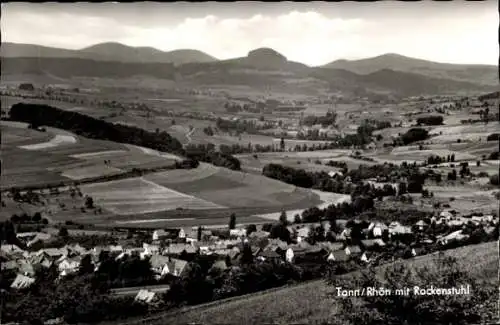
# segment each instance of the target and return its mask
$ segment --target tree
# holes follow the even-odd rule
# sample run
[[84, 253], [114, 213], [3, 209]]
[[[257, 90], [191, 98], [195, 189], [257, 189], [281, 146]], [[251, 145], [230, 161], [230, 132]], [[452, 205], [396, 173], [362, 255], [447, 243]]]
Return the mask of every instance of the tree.
[[287, 215], [285, 210], [282, 210], [280, 215], [279, 220], [281, 224], [286, 226], [288, 224]]
[[285, 149], [285, 142], [283, 137], [281, 137], [280, 143], [280, 147], [281, 151], [284, 151]]
[[402, 195], [407, 193], [407, 184], [404, 182], [400, 182], [398, 185], [398, 195]]
[[197, 240], [200, 241], [202, 240], [202, 232], [203, 230], [201, 226], [199, 226], [197, 230]]
[[39, 212], [35, 212], [32, 218], [32, 221], [36, 223], [42, 222], [41, 221], [41, 213]]
[[[467, 273], [466, 269], [460, 266], [455, 258], [439, 255], [427, 265], [414, 269], [409, 267], [402, 263], [397, 263], [388, 267], [381, 280], [373, 268], [363, 271], [360, 278], [342, 278], [332, 276], [327, 280], [336, 287], [349, 288], [387, 288], [393, 291], [397, 289], [410, 288], [409, 295], [365, 295], [355, 298], [346, 298], [338, 299], [340, 305], [341, 313], [349, 323], [358, 324], [386, 324], [390, 325], [403, 324], [409, 325], [430, 324], [440, 325], [455, 324], [467, 324], [480, 323], [485, 310], [484, 306], [490, 296], [495, 289], [481, 284]], [[453, 295], [414, 295], [414, 287], [428, 288], [430, 283], [434, 288], [458, 288], [469, 285], [471, 294]]]
[[257, 228], [255, 224], [251, 224], [246, 227], [246, 234], [247, 236], [251, 234], [252, 232], [256, 232], [257, 230]]
[[248, 243], [246, 243], [243, 245], [243, 249], [241, 257], [240, 262], [242, 265], [248, 265], [253, 263], [253, 255], [251, 247]]
[[294, 217], [294, 223], [297, 224], [298, 224], [302, 222], [301, 218], [299, 214], [295, 214]]
[[79, 273], [80, 274], [89, 274], [94, 272], [94, 268], [90, 255], [85, 255], [82, 259], [80, 264]]
[[62, 227], [62, 229], [61, 227], [58, 233], [58, 236], [64, 238], [68, 237], [69, 235], [68, 231], [66, 227]]
[[236, 225], [236, 216], [233, 212], [230, 216], [229, 225], [229, 229], [235, 229]]
[[92, 197], [90, 196], [86, 196], [85, 201], [85, 207], [89, 209], [90, 209], [94, 208], [94, 202]]

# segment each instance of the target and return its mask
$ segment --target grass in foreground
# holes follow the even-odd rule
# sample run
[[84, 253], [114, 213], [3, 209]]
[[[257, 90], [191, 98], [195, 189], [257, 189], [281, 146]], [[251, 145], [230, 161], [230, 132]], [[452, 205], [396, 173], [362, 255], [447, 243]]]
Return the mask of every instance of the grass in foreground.
[[[295, 323], [312, 324], [339, 321], [340, 316], [337, 301], [329, 295], [333, 289], [322, 280], [293, 287], [283, 288], [276, 291], [262, 293], [236, 298], [226, 301], [189, 308], [185, 311], [178, 312], [157, 320], [146, 321], [150, 324], [184, 324], [193, 322], [208, 324], [251, 324], [274, 323], [286, 324]], [[446, 254], [457, 258], [460, 265], [467, 269], [476, 279], [486, 281], [487, 285], [494, 285], [497, 279], [498, 261], [498, 245], [495, 241], [446, 251]], [[409, 260], [408, 265], [423, 266], [431, 259], [433, 255], [428, 255]], [[381, 267], [381, 271], [385, 268]]]

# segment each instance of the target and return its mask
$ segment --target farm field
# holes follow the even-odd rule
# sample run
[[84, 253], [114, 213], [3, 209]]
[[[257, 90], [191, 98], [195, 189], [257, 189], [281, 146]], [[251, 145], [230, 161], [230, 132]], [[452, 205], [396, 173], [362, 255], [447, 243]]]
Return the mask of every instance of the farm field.
[[[91, 177], [97, 177], [117, 174], [137, 168], [153, 168], [170, 166], [180, 157], [135, 146], [127, 146], [114, 142], [82, 138], [65, 131], [51, 128], [44, 132], [28, 129], [25, 123], [10, 122], [2, 121], [1, 125], [2, 129], [2, 165], [1, 188], [33, 186], [40, 186], [75, 180], [80, 180]], [[104, 160], [109, 160], [109, 164], [105, 164]]]
[[[323, 323], [344, 324], [342, 317], [338, 312], [336, 298], [331, 296], [334, 289], [322, 280], [307, 283], [244, 296], [232, 298], [203, 305], [185, 308], [176, 312], [172, 312], [162, 317], [152, 316], [148, 324], [173, 324], [202, 323], [211, 324], [234, 323], [247, 325], [268, 323], [291, 324], [318, 324]], [[459, 264], [466, 268], [471, 275], [481, 281], [485, 281], [486, 285], [495, 285], [498, 273], [498, 244], [493, 242], [469, 246], [446, 251], [445, 254], [456, 257]], [[426, 265], [433, 255], [427, 255], [404, 261], [407, 265], [420, 267]], [[346, 277], [356, 276], [352, 273], [341, 276]], [[381, 274], [385, 266], [378, 267]]]
[[[187, 171], [181, 171], [175, 170], [157, 173], [149, 174], [145, 178], [158, 184], [218, 204], [232, 208], [252, 208], [256, 207], [269, 208], [274, 208], [279, 211], [284, 206], [297, 206], [307, 207], [318, 202], [319, 198], [309, 190], [303, 189], [261, 176], [231, 170], [217, 167], [200, 164], [199, 168]], [[192, 176], [187, 178], [185, 173]]]
[[[338, 168], [325, 165], [329, 160], [340, 161], [344, 161], [352, 168], [356, 168], [361, 163], [371, 164], [369, 162], [359, 161], [348, 157], [350, 150], [324, 150], [320, 151], [294, 152], [257, 153], [257, 158], [255, 158], [254, 154], [244, 154], [234, 155], [242, 162], [242, 168], [249, 172], [261, 173], [263, 167], [268, 164], [273, 163], [285, 165], [290, 167], [303, 169], [307, 171], [314, 171], [316, 172], [323, 171], [327, 172], [340, 170]], [[316, 160], [322, 161], [321, 165], [316, 163]]]
[[117, 215], [134, 215], [159, 211], [172, 210], [179, 208], [195, 210], [202, 209], [221, 209], [225, 207], [198, 198], [169, 189], [142, 178], [129, 178], [129, 179], [99, 183], [87, 184], [81, 187], [82, 192], [93, 197], [97, 205], [101, 206]]

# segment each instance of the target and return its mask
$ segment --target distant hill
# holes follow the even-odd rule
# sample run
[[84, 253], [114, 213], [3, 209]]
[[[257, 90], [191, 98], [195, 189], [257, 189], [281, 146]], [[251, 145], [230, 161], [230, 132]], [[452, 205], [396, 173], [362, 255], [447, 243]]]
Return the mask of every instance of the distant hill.
[[[149, 77], [183, 83], [196, 86], [204, 85], [211, 86], [219, 85], [246, 86], [260, 90], [271, 89], [279, 92], [316, 94], [320, 91], [339, 91], [357, 96], [382, 95], [408, 96], [478, 92], [485, 93], [495, 91], [498, 87], [483, 85], [476, 83], [446, 78], [431, 77], [421, 74], [385, 69], [378, 70], [367, 74], [361, 74], [343, 69], [321, 68], [312, 68], [300, 63], [289, 61], [281, 54], [269, 48], [262, 48], [250, 52], [244, 57], [229, 60], [210, 62], [191, 62], [186, 64], [125, 62], [63, 57], [30, 57], [16, 58], [6, 57], [2, 59], [1, 71], [3, 76], [20, 75], [42, 75], [59, 78], [90, 77], [123, 79], [139, 76], [144, 79]], [[84, 55], [103, 57], [109, 56], [129, 58], [140, 53], [147, 53], [145, 61], [152, 60], [160, 51], [151, 48], [125, 49], [119, 44], [104, 44], [85, 49]]]
[[2, 43], [0, 53], [3, 58], [72, 58], [87, 59], [99, 61], [114, 61], [128, 63], [171, 63], [178, 65], [193, 62], [212, 62], [217, 61], [217, 59], [203, 52], [196, 50], [184, 49], [165, 52], [159, 50], [151, 47], [132, 47], [117, 43], [104, 43], [95, 45], [79, 50], [71, 50], [27, 44], [6, 43]]
[[385, 54], [376, 57], [358, 60], [337, 60], [322, 66], [323, 68], [342, 69], [361, 74], [369, 74], [380, 70], [387, 69], [405, 72], [415, 73], [431, 77], [473, 82], [489, 85], [498, 85], [498, 70], [497, 66], [483, 65], [457, 64], [441, 63], [408, 57], [396, 54]]

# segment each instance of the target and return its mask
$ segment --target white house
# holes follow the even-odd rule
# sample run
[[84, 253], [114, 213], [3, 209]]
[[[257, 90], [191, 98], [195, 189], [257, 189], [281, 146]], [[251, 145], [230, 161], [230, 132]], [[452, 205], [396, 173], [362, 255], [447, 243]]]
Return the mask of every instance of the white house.
[[374, 237], [381, 237], [384, 231], [388, 230], [388, 228], [384, 223], [378, 222], [371, 222], [368, 228], [369, 232], [371, 232]]
[[288, 248], [286, 251], [285, 256], [286, 261], [290, 263], [292, 263], [294, 258], [294, 253], [292, 248]]
[[168, 274], [170, 274], [177, 277], [180, 277], [186, 268], [188, 262], [183, 260], [172, 258], [164, 265], [164, 266], [161, 272], [161, 276]]
[[362, 262], [369, 263], [371, 259], [368, 253], [366, 252], [364, 252], [361, 257], [362, 258], [360, 258]]
[[66, 258], [61, 261], [58, 266], [59, 271], [61, 276], [65, 276], [65, 275], [77, 272], [81, 264], [81, 257], [76, 257], [74, 258]]

